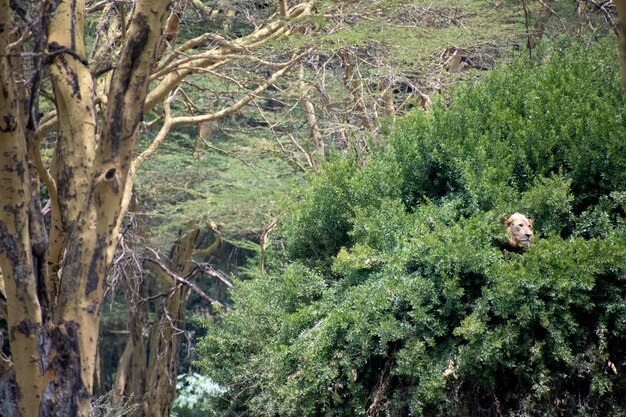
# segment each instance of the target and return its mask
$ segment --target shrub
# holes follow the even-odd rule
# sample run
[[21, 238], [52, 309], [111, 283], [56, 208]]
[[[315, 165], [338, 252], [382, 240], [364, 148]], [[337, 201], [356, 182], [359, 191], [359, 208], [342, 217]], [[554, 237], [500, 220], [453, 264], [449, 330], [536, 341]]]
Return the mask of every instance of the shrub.
[[[281, 230], [286, 238], [285, 270], [244, 283], [235, 291], [235, 308], [210, 324], [201, 348], [205, 372], [229, 390], [215, 403], [228, 415], [335, 416], [372, 415], [459, 416], [622, 415], [626, 414], [626, 245], [626, 158], [623, 121], [624, 97], [619, 86], [615, 45], [606, 43], [591, 49], [562, 41], [543, 51], [543, 63], [520, 62], [497, 70], [481, 82], [461, 87], [427, 113], [417, 112], [405, 117], [389, 138], [387, 147], [373, 153], [363, 169], [349, 158], [332, 161], [292, 205]], [[535, 218], [538, 238], [524, 255], [502, 251], [497, 243], [506, 237], [499, 220], [517, 210]]]
[[470, 208], [488, 210], [510, 201], [512, 195], [528, 190], [538, 178], [558, 174], [571, 181], [575, 213], [581, 213], [611, 191], [626, 189], [626, 131], [623, 117], [624, 99], [618, 80], [619, 69], [614, 45], [610, 43], [595, 45], [596, 51], [580, 45], [567, 45], [566, 40], [550, 47], [549, 59], [537, 65], [523, 62], [497, 69], [479, 83], [466, 85], [454, 91], [448, 102], [440, 100], [430, 114], [415, 113], [405, 118], [391, 139], [391, 157], [401, 169], [404, 185], [403, 196], [408, 205], [454, 193], [462, 194]]

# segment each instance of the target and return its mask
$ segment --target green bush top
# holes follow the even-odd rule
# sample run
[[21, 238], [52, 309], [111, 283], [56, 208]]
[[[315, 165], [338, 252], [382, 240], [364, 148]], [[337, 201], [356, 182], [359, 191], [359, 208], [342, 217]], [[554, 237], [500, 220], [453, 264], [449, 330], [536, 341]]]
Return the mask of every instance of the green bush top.
[[[287, 242], [281, 271], [241, 284], [234, 294], [235, 308], [208, 325], [208, 334], [200, 347], [206, 372], [228, 390], [215, 403], [224, 415], [337, 416], [371, 415], [474, 416], [593, 416], [620, 416], [626, 414], [626, 200], [626, 133], [622, 116], [626, 98], [619, 87], [616, 46], [609, 42], [588, 47], [563, 41], [543, 47], [539, 62], [523, 62], [497, 69], [482, 81], [459, 88], [427, 112], [416, 111], [402, 120], [383, 146], [373, 152], [363, 169], [350, 157], [338, 158], [316, 177], [293, 205], [281, 229]], [[535, 219], [537, 239], [525, 254], [502, 251], [498, 245], [506, 236], [499, 220], [517, 210]]]

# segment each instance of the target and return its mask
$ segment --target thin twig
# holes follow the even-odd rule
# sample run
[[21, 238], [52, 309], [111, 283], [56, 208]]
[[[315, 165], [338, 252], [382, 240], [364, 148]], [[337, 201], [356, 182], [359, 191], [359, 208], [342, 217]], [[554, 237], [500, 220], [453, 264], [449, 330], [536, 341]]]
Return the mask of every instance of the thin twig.
[[238, 160], [248, 167], [249, 168], [253, 170], [257, 168], [256, 167], [255, 165], [232, 153], [220, 148], [210, 144], [207, 141], [202, 135], [198, 135], [198, 136], [204, 144], [206, 146], [210, 149], [214, 150], [225, 155], [233, 158]]

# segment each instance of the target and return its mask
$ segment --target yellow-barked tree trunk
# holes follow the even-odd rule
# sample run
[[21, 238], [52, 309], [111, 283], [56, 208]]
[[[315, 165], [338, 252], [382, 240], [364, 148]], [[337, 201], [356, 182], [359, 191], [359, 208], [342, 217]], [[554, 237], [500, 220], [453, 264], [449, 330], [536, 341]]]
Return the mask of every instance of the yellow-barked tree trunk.
[[[117, 244], [120, 221], [124, 211], [123, 196], [151, 74], [165, 23], [169, 15], [170, 0], [138, 0], [135, 4], [132, 19], [124, 35], [121, 54], [111, 79], [105, 110], [97, 118], [94, 80], [87, 63], [84, 42], [85, 0], [50, 0], [31, 7], [42, 7], [42, 30], [35, 39], [43, 41], [42, 68], [48, 69], [54, 91], [58, 136], [49, 173], [43, 169], [36, 142], [38, 137], [30, 110], [34, 93], [22, 87], [36, 88], [39, 82], [24, 83], [23, 64], [24, 54], [20, 54], [20, 33], [15, 32], [13, 5], [9, 0], [0, 0], [0, 267], [6, 300], [8, 329], [12, 359], [11, 369], [5, 370], [14, 381], [16, 408], [8, 410], [0, 408], [0, 414], [25, 417], [46, 416], [89, 416], [103, 293], [103, 282]], [[44, 225], [39, 193], [38, 177], [42, 179], [48, 190], [51, 206], [49, 231]]]

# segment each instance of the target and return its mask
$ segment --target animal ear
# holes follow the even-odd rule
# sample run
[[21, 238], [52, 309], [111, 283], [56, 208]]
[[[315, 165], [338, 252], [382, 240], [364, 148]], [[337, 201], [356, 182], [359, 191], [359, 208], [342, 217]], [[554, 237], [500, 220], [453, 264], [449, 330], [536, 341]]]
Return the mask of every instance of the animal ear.
[[510, 217], [501, 219], [501, 224], [505, 225], [509, 225], [512, 221], [512, 216]]
[[529, 219], [529, 221], [530, 225], [534, 227], [534, 219]]

